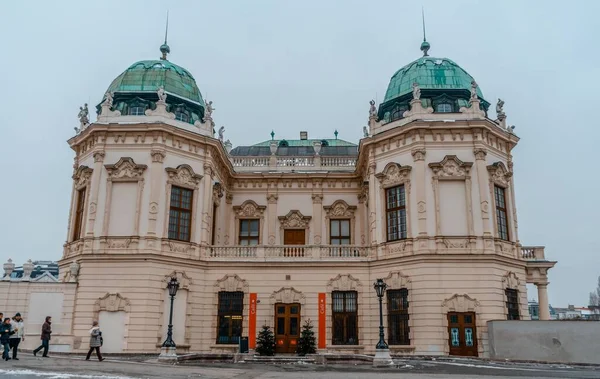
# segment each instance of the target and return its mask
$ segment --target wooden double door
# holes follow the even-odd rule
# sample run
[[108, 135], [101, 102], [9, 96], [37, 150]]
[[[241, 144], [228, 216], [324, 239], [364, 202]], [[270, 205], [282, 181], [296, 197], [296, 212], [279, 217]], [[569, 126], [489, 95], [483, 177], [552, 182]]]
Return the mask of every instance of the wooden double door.
[[279, 304], [275, 304], [275, 333], [276, 353], [281, 354], [295, 354], [300, 334], [300, 304], [296, 303], [290, 304], [277, 303]]
[[449, 348], [449, 355], [466, 356], [478, 356], [477, 344], [476, 321], [476, 315], [472, 312], [450, 312], [447, 314], [448, 322]]

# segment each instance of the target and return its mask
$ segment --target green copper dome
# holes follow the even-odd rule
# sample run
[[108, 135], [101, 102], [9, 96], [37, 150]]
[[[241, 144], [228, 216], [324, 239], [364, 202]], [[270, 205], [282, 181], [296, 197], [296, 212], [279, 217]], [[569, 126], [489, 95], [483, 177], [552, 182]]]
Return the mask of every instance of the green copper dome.
[[134, 63], [116, 78], [112, 82], [107, 91], [115, 94], [124, 93], [150, 93], [155, 94], [158, 89], [162, 86], [168, 95], [173, 95], [184, 100], [190, 101], [204, 107], [204, 103], [199, 89], [196, 84], [194, 77], [185, 69], [166, 60], [145, 60]]
[[[474, 79], [463, 69], [450, 59], [446, 58], [437, 58], [425, 56], [412, 62], [398, 70], [392, 77], [385, 95], [384, 103], [412, 92], [413, 83], [417, 83], [421, 90], [463, 90], [470, 91], [471, 83]], [[480, 99], [483, 99], [483, 95], [479, 87], [477, 92]]]

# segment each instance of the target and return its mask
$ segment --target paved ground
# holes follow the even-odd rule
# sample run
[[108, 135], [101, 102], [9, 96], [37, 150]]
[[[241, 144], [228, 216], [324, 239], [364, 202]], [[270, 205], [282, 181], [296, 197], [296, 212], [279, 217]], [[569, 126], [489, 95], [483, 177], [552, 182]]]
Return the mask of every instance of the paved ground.
[[108, 359], [104, 362], [92, 361], [85, 362], [82, 358], [72, 357], [35, 358], [25, 353], [19, 361], [0, 362], [0, 379], [120, 379], [142, 378], [155, 379], [162, 378], [183, 379], [191, 378], [214, 379], [230, 378], [237, 379], [298, 379], [303, 378], [360, 379], [369, 378], [376, 375], [377, 379], [438, 379], [445, 378], [468, 379], [483, 378], [487, 379], [542, 378], [600, 378], [600, 367], [574, 367], [563, 365], [492, 363], [479, 360], [453, 359], [419, 360], [407, 360], [397, 361], [394, 367], [383, 369], [374, 369], [366, 365], [346, 366], [325, 366], [306, 364], [271, 365], [267, 364], [213, 364], [168, 366], [151, 361], [144, 362], [126, 361]]

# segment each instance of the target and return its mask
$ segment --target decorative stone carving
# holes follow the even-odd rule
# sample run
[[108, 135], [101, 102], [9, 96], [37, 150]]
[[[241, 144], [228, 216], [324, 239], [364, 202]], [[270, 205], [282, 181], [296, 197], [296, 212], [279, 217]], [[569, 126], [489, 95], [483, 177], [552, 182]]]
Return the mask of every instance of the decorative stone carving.
[[218, 137], [219, 141], [223, 142], [225, 127], [223, 126], [222, 125], [219, 129], [218, 133]]
[[168, 243], [169, 251], [176, 253], [190, 254], [194, 249], [189, 243], [183, 242], [179, 242], [169, 241]]
[[425, 213], [426, 211], [426, 202], [424, 201], [419, 201], [417, 205], [418, 214], [419, 213]]
[[420, 88], [418, 84], [419, 83], [414, 82], [412, 85], [413, 89], [412, 91], [414, 100], [420, 100], [421, 92]]
[[131, 242], [131, 238], [112, 238], [107, 240], [107, 247], [111, 249], [124, 249], [128, 248]]
[[213, 188], [213, 202], [214, 200], [217, 204], [224, 195], [224, 192], [223, 187], [221, 183], [217, 182], [218, 183], [214, 183]]
[[23, 264], [23, 275], [22, 280], [29, 280], [33, 271], [35, 266], [30, 258], [26, 263]]
[[[88, 106], [86, 102], [82, 108], [81, 106], [77, 118], [78, 116], [80, 122], [80, 126], [78, 130], [78, 132], [80, 132], [86, 128], [89, 124], [89, 115]], [[77, 127], [76, 130], [77, 132]]]
[[449, 177], [454, 178], [464, 178], [470, 176], [470, 170], [473, 164], [472, 162], [463, 162], [454, 155], [447, 155], [441, 162], [431, 163], [430, 162], [429, 166], [433, 171], [434, 176], [438, 178], [445, 178]]
[[276, 194], [269, 194], [266, 196], [268, 204], [277, 204], [278, 199], [278, 195]]
[[363, 126], [363, 137], [365, 137], [365, 138], [369, 137], [369, 130], [367, 126]]
[[497, 103], [496, 108], [497, 117], [499, 121], [503, 121], [506, 117], [506, 115], [504, 111], [503, 110], [504, 102], [503, 100], [499, 98]]
[[191, 166], [187, 164], [183, 164], [175, 168], [165, 168], [165, 170], [168, 174], [169, 180], [172, 184], [180, 185], [181, 186], [195, 189], [198, 188], [202, 176], [195, 173]]
[[281, 303], [288, 304], [299, 303], [303, 306], [305, 304], [306, 296], [301, 292], [292, 287], [283, 287], [277, 291], [273, 292], [270, 297], [270, 303], [273, 304]]
[[132, 158], [128, 157], [122, 157], [117, 163], [113, 164], [108, 164], [104, 166], [108, 172], [108, 180], [143, 180], [143, 175], [148, 165], [136, 164]]
[[80, 266], [78, 262], [77, 261], [73, 261], [70, 266], [69, 268], [70, 270], [70, 277], [69, 282], [77, 282], [77, 279], [79, 274]]
[[163, 288], [167, 288], [167, 286], [171, 278], [175, 277], [179, 283], [180, 284], [179, 289], [182, 289], [189, 290], [190, 285], [193, 284], [192, 279], [183, 271], [178, 271], [176, 270], [165, 276], [164, 277], [162, 281], [163, 284]]
[[79, 166], [79, 167], [75, 172], [72, 177], [74, 180], [76, 189], [80, 189], [90, 184], [91, 178], [93, 171], [94, 170], [86, 166]]
[[10, 257], [7, 262], [3, 265], [4, 270], [4, 274], [5, 273], [3, 278], [6, 280], [10, 280], [11, 275], [14, 270], [15, 265]]
[[385, 167], [382, 172], [375, 175], [380, 182], [383, 188], [387, 188], [399, 185], [410, 182], [410, 175], [412, 168], [411, 166], [402, 166], [393, 162], [389, 162]]
[[374, 99], [373, 101], [372, 99], [371, 101], [369, 101], [370, 106], [369, 113], [369, 118], [376, 118], [377, 116], [377, 110]]
[[105, 293], [107, 294], [97, 300], [94, 305], [94, 311], [97, 315], [100, 311], [117, 312], [119, 311], [130, 312], [131, 305], [129, 300], [118, 293]]
[[323, 199], [323, 195], [321, 194], [312, 194], [311, 197], [314, 205], [315, 204], [322, 204]]
[[478, 86], [476, 82], [473, 79], [471, 83], [470, 94], [470, 99], [471, 101], [476, 100], [478, 99], [477, 90]]
[[248, 292], [249, 288], [247, 281], [242, 279], [236, 274], [231, 275], [229, 274], [216, 281], [214, 286], [217, 291], [224, 291], [229, 292], [242, 291], [246, 293]]
[[336, 200], [331, 206], [327, 206], [323, 207], [326, 213], [326, 218], [353, 218], [355, 211], [358, 207], [349, 205], [343, 200]]
[[105, 152], [103, 151], [95, 151], [93, 155], [94, 161], [95, 163], [99, 162], [103, 162], [105, 157]]
[[488, 213], [489, 211], [489, 205], [488, 201], [485, 201], [485, 200], [481, 202], [481, 209], [483, 213]]
[[443, 239], [443, 243], [447, 249], [465, 249], [469, 247], [469, 243], [468, 239]]
[[336, 291], [358, 291], [362, 285], [359, 280], [348, 274], [345, 275], [339, 274], [334, 278], [330, 279], [327, 284], [327, 292]]
[[466, 294], [462, 295], [456, 294], [451, 297], [446, 299], [442, 302], [442, 308], [444, 309], [444, 313], [451, 312], [476, 312], [477, 308], [480, 306], [480, 302], [472, 298]]
[[418, 161], [423, 161], [425, 158], [426, 150], [423, 148], [412, 149], [411, 153], [415, 162]]
[[233, 209], [236, 214], [238, 218], [260, 218], [263, 216], [266, 206], [260, 206], [251, 200], [247, 200], [239, 206], [234, 206]]
[[149, 206], [149, 213], [154, 215], [158, 213], [158, 203], [156, 202], [151, 202]]
[[163, 163], [165, 156], [166, 158], [166, 153], [164, 150], [156, 149], [152, 149], [150, 153], [152, 158], [152, 162], [161, 163]]
[[225, 196], [226, 198], [226, 203], [228, 204], [232, 204], [233, 200], [233, 194], [232, 194], [228, 192]]
[[510, 271], [509, 271], [503, 276], [502, 281], [503, 288], [508, 289], [519, 289], [520, 283], [520, 281], [514, 272]]
[[309, 224], [312, 216], [304, 216], [300, 211], [296, 210], [290, 210], [286, 216], [279, 216], [278, 218], [280, 222], [281, 228], [286, 229], [305, 229], [309, 228]]
[[486, 159], [487, 151], [488, 150], [484, 149], [479, 148], [473, 150], [476, 160], [484, 160]]
[[410, 278], [404, 275], [399, 271], [394, 271], [389, 274], [384, 280], [387, 285], [387, 289], [401, 289], [403, 288], [410, 289], [412, 283]]
[[503, 187], [508, 187], [510, 183], [510, 180], [512, 176], [512, 172], [510, 172], [502, 162], [496, 162], [491, 165], [487, 166], [488, 171], [490, 180], [492, 183], [497, 184]]
[[214, 101], [207, 101], [209, 100], [205, 101], [205, 114], [204, 116], [205, 120], [212, 119], [212, 114], [214, 110], [216, 110], [217, 109], [212, 106], [213, 102]]
[[114, 101], [113, 93], [109, 91], [105, 93], [105, 98], [102, 104], [102, 106], [107, 106], [105, 107], [111, 108], [113, 105], [113, 99]]
[[163, 87], [164, 86], [160, 86], [157, 91], [158, 99], [158, 101], [164, 104], [165, 102], [166, 104], [167, 95]]

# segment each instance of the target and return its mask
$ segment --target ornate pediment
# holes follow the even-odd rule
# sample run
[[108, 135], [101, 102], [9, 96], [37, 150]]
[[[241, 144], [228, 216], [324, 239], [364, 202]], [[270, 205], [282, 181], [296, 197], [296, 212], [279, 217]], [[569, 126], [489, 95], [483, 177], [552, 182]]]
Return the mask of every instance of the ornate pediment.
[[79, 189], [86, 186], [90, 183], [93, 170], [87, 166], [82, 165], [75, 171], [72, 177], [75, 182], [75, 185], [77, 189]]
[[305, 216], [298, 210], [290, 210], [286, 216], [278, 216], [282, 229], [305, 229], [309, 228], [309, 224], [312, 216]]
[[248, 292], [249, 288], [247, 281], [242, 279], [236, 274], [231, 275], [229, 274], [216, 281], [215, 285], [217, 292], [220, 291], [233, 292], [237, 291]]
[[359, 280], [355, 278], [350, 274], [344, 275], [339, 274], [334, 278], [330, 279], [327, 284], [327, 288], [329, 292], [334, 291], [357, 291], [362, 285]]
[[299, 303], [304, 305], [305, 303], [306, 296], [301, 292], [292, 287], [283, 287], [277, 291], [276, 291], [271, 294], [270, 299], [271, 304], [281, 303], [288, 304]]
[[410, 277], [403, 275], [400, 271], [390, 272], [390, 273], [384, 280], [387, 285], [387, 289], [401, 289], [403, 288], [410, 289], [412, 283]]
[[410, 181], [410, 174], [412, 167], [410, 166], [402, 166], [393, 162], [389, 162], [384, 168], [382, 172], [375, 175], [380, 182], [383, 188], [387, 188], [406, 183]]
[[105, 293], [107, 294], [95, 301], [94, 308], [95, 312], [97, 313], [101, 311], [116, 312], [121, 311], [130, 312], [130, 301], [126, 298], [122, 297], [122, 295], [118, 293]]
[[143, 174], [148, 165], [136, 164], [132, 158], [128, 157], [122, 157], [117, 163], [113, 164], [108, 164], [104, 166], [108, 172], [108, 180], [133, 180], [131, 181], [143, 180]]
[[179, 283], [180, 284], [179, 288], [189, 290], [189, 287], [192, 283], [192, 279], [183, 271], [173, 271], [173, 272], [165, 276], [162, 281], [163, 283], [163, 287], [166, 288], [171, 278], [175, 277]]
[[520, 281], [514, 272], [510, 271], [509, 271], [502, 277], [503, 288], [508, 289], [519, 289], [520, 283]]
[[472, 162], [463, 162], [454, 155], [446, 155], [442, 161], [434, 163], [430, 163], [429, 166], [433, 171], [434, 177], [441, 178], [452, 178], [463, 179], [470, 176], [470, 170], [473, 164]]
[[191, 166], [187, 164], [183, 164], [175, 168], [165, 168], [165, 170], [168, 174], [169, 178], [169, 181], [173, 184], [194, 189], [198, 188], [202, 175], [196, 174]]
[[325, 206], [324, 209], [328, 218], [353, 218], [355, 211], [358, 207], [349, 205], [343, 200], [337, 200], [330, 206]]
[[234, 206], [233, 209], [236, 214], [237, 218], [261, 218], [267, 206], [260, 206], [255, 202], [251, 200], [247, 200], [239, 206]]
[[466, 294], [460, 295], [456, 294], [451, 297], [443, 301], [442, 307], [445, 311], [445, 313], [450, 312], [475, 312], [478, 307], [480, 306], [480, 302], [470, 297]]
[[510, 172], [502, 162], [496, 162], [491, 165], [487, 166], [488, 171], [490, 180], [492, 183], [497, 184], [501, 186], [506, 187], [510, 184], [510, 179], [512, 176], [512, 172]]

